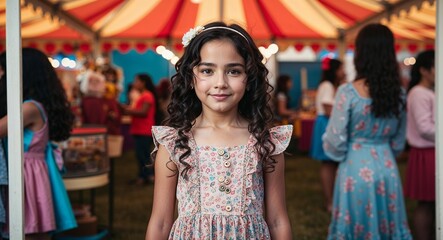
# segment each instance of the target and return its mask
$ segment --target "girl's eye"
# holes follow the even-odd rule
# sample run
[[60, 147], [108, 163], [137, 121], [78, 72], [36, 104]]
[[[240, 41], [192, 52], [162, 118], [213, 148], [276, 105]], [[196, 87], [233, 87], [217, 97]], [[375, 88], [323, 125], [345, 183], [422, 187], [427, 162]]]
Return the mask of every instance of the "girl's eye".
[[212, 69], [201, 69], [200, 72], [201, 73], [206, 75], [211, 74], [213, 73]]
[[228, 71], [228, 75], [238, 76], [242, 74], [243, 72], [242, 70], [236, 69], [232, 69]]

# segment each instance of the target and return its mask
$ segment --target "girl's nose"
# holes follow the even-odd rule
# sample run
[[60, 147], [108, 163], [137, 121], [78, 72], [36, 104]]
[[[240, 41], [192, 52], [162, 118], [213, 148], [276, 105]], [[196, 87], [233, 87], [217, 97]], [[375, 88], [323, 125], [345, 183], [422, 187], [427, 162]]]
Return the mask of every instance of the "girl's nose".
[[225, 88], [227, 85], [227, 75], [222, 71], [220, 71], [216, 74], [215, 79], [216, 77], [215, 81], [216, 81], [215, 87], [220, 88]]

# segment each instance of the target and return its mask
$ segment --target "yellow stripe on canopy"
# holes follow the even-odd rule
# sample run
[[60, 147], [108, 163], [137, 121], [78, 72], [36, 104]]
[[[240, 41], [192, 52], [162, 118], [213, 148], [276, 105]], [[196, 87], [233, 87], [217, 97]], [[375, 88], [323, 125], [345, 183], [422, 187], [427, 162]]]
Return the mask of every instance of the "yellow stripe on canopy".
[[40, 36], [51, 32], [57, 30], [60, 26], [61, 25], [57, 22], [52, 20], [48, 17], [46, 17], [28, 26], [22, 27], [22, 37], [25, 38], [39, 37]]
[[411, 9], [408, 16], [411, 20], [416, 21], [433, 26], [435, 26], [436, 22], [436, 18], [435, 15], [431, 15], [421, 12], [415, 8], [411, 8]]
[[247, 29], [247, 24], [245, 14], [245, 10], [242, 1], [236, 0], [225, 0], [224, 3], [224, 12], [223, 21], [224, 21], [228, 24], [236, 23], [246, 29]]
[[347, 26], [347, 24], [338, 17], [335, 15], [321, 4], [320, 5], [318, 1], [310, 1], [309, 3], [313, 5], [320, 13], [322, 15], [329, 21], [331, 22], [331, 24], [337, 28], [346, 28]]
[[63, 9], [65, 10], [69, 10], [75, 8], [80, 7], [87, 4], [93, 3], [94, 2], [98, 0], [75, 0], [77, 1], [72, 1], [64, 2], [63, 5]]
[[375, 12], [379, 12], [383, 10], [383, 6], [381, 5], [381, 1], [378, 3], [373, 1], [363, 0], [347, 0], [347, 1], [359, 6], [370, 10]]
[[220, 16], [220, 0], [203, 0], [199, 5], [196, 20], [195, 26], [199, 26], [200, 25], [202, 26], [208, 23], [215, 21], [221, 21]]
[[413, 32], [409, 30], [405, 29], [402, 27], [392, 23], [391, 23], [387, 25], [394, 33], [405, 38], [418, 40], [422, 40], [425, 39], [421, 36], [420, 36], [415, 32]]
[[114, 35], [126, 30], [139, 21], [144, 17], [153, 9], [159, 4], [160, 0], [152, 0], [148, 1], [142, 0], [132, 0], [127, 2], [113, 18], [107, 23], [102, 32], [102, 36], [106, 37]]
[[281, 0], [281, 2], [288, 10], [288, 11], [304, 24], [310, 28], [314, 31], [320, 34], [325, 37], [337, 37], [337, 31], [336, 27], [329, 22], [317, 11], [305, 0], [300, 0], [296, 1], [292, 0]]

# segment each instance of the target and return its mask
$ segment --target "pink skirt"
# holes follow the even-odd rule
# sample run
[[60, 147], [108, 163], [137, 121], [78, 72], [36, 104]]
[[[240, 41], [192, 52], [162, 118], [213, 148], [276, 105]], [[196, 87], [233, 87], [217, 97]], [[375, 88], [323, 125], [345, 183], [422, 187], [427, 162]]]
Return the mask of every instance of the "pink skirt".
[[415, 200], [424, 201], [435, 201], [435, 189], [436, 185], [435, 180], [435, 148], [419, 148], [411, 147], [409, 154], [409, 156], [406, 173], [406, 183], [404, 188], [404, 192], [405, 196]]

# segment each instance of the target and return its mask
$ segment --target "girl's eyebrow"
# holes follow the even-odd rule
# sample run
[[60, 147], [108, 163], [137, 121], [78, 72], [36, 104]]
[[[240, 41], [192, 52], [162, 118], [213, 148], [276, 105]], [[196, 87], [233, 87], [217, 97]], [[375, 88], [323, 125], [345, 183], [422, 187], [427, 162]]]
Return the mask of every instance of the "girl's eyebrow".
[[[197, 66], [200, 66], [204, 65], [202, 66], [214, 67], [217, 65], [213, 63], [204, 62], [200, 62]], [[225, 66], [227, 67], [239, 67], [237, 66], [244, 68], [244, 64], [238, 63], [230, 63]]]

